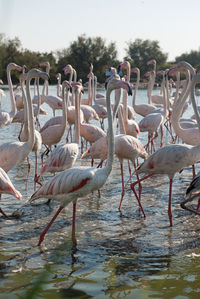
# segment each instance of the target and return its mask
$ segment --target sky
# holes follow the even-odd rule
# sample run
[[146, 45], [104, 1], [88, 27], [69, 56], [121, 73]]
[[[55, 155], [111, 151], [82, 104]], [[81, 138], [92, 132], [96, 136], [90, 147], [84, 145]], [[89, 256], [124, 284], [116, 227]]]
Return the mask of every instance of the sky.
[[84, 34], [88, 37], [102, 37], [107, 45], [111, 42], [115, 42], [118, 53], [118, 57], [121, 61], [126, 54], [127, 43], [134, 42], [136, 38], [153, 40], [157, 40], [162, 51], [168, 54], [168, 61], [174, 60], [175, 57], [192, 50], [200, 50], [200, 0], [90, 0], [0, 0], [0, 33], [4, 33], [7, 38], [19, 37], [23, 49], [28, 49], [32, 51], [47, 52], [61, 50], [69, 47], [70, 43], [76, 40], [78, 36]]

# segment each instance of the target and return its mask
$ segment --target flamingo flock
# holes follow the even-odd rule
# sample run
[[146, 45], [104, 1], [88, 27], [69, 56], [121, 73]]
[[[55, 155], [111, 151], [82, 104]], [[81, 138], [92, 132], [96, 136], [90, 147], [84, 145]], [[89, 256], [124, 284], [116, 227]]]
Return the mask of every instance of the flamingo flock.
[[[71, 239], [74, 245], [77, 245], [76, 232], [76, 207], [79, 198], [85, 199], [89, 193], [91, 197], [94, 191], [98, 191], [100, 197], [100, 189], [106, 188], [106, 183], [111, 173], [115, 154], [118, 159], [121, 178], [121, 195], [119, 201], [119, 210], [123, 210], [123, 203], [126, 198], [126, 193], [128, 189], [136, 200], [144, 218], [152, 216], [145, 213], [142, 197], [144, 184], [147, 178], [157, 175], [167, 175], [169, 179], [168, 213], [169, 225], [173, 227], [172, 206], [172, 187], [175, 174], [191, 166], [193, 179], [186, 192], [186, 200], [181, 203], [181, 207], [197, 214], [200, 206], [200, 175], [195, 173], [195, 165], [200, 159], [200, 118], [196, 101], [195, 87], [200, 81], [200, 75], [195, 73], [195, 69], [185, 61], [179, 62], [170, 69], [164, 70], [157, 70], [156, 61], [152, 58], [147, 64], [152, 69], [145, 75], [148, 79], [147, 102], [142, 102], [137, 93], [140, 85], [140, 71], [138, 67], [131, 68], [130, 63], [124, 60], [118, 67], [124, 74], [120, 77], [114, 67], [110, 68], [109, 72], [110, 77], [106, 79], [106, 89], [104, 94], [97, 93], [97, 78], [94, 73], [93, 65], [91, 64], [88, 71], [88, 96], [83, 98], [84, 87], [81, 80], [77, 81], [78, 71], [68, 64], [64, 67], [63, 73], [55, 75], [58, 81], [56, 94], [49, 94], [49, 76], [50, 66], [49, 62], [41, 62], [39, 69], [26, 70], [26, 67], [11, 63], [7, 66], [7, 80], [9, 91], [11, 108], [10, 112], [0, 110], [0, 128], [19, 122], [21, 123], [19, 140], [0, 143], [0, 197], [4, 194], [9, 194], [19, 199], [23, 199], [20, 191], [15, 188], [9, 177], [9, 171], [27, 161], [31, 152], [35, 154], [34, 190], [29, 200], [30, 204], [41, 198], [58, 201], [60, 206], [40, 235], [38, 246], [42, 243], [49, 229], [59, 214], [71, 202], [73, 206], [72, 227]], [[19, 85], [21, 94], [16, 97], [12, 82], [12, 70], [22, 72], [19, 76]], [[152, 94], [157, 74], [162, 76], [160, 94]], [[190, 104], [195, 112], [193, 118], [183, 118], [183, 114]], [[91, 167], [77, 166], [77, 159], [91, 159]], [[191, 201], [198, 196], [198, 202], [196, 210], [189, 207], [185, 204]], [[129, 179], [125, 183], [124, 166], [124, 160], [128, 161]], [[172, 88], [169, 83], [172, 76], [176, 78], [176, 92], [172, 95]], [[44, 103], [52, 109], [52, 115], [48, 115], [42, 107]], [[40, 116], [42, 112], [47, 119], [44, 125], [40, 127]], [[185, 76], [185, 85], [180, 89], [180, 75]], [[30, 86], [34, 78], [34, 96], [31, 95]], [[6, 212], [0, 208], [1, 217], [9, 218]], [[168, 144], [163, 143], [164, 130], [168, 137]], [[29, 181], [30, 169], [29, 165], [27, 174], [26, 189]], [[131, 85], [131, 77], [136, 75], [136, 83]], [[119, 125], [120, 132], [114, 130], [114, 123]], [[42, 92], [40, 91], [39, 80], [43, 80]], [[95, 168], [94, 159], [98, 159], [98, 164]], [[41, 67], [46, 67], [45, 71], [41, 71]], [[59, 109], [61, 115], [56, 115]], [[45, 173], [49, 173], [48, 180]]]

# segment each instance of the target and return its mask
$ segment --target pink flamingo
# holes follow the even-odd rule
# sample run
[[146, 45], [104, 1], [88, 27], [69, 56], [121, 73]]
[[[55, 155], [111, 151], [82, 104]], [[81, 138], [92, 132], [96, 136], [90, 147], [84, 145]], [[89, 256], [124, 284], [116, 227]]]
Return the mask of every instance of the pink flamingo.
[[194, 76], [195, 73], [193, 67], [188, 63], [184, 61], [180, 62], [173, 68], [169, 71], [170, 75], [177, 71], [181, 71], [185, 73], [187, 83], [183, 89], [181, 93], [175, 102], [173, 106], [173, 110], [170, 119], [173, 128], [177, 136], [181, 138], [181, 139], [184, 143], [192, 145], [196, 145], [199, 144], [200, 140], [200, 135], [199, 128], [195, 126], [196, 127], [183, 128], [183, 127], [179, 121], [185, 102], [189, 95], [191, 90], [191, 76]]
[[[126, 78], [127, 82], [130, 82], [130, 75], [131, 71], [130, 64], [128, 61], [124, 61], [124, 62], [120, 64], [118, 68], [121, 69], [126, 69]], [[134, 119], [136, 119], [135, 115], [135, 111], [134, 111], [133, 107], [132, 107], [129, 105], [127, 105], [128, 113], [128, 119], [136, 120]]]
[[[1, 194], [10, 194], [17, 198], [17, 199], [21, 200], [22, 198], [22, 196], [20, 192], [14, 187], [7, 174], [0, 166], [0, 200], [1, 198]], [[8, 217], [2, 209], [0, 207], [0, 212], [4, 217], [8, 218]]]
[[109, 145], [108, 158], [107, 165], [103, 168], [85, 168], [81, 167], [68, 169], [57, 175], [44, 184], [40, 189], [33, 194], [30, 200], [31, 202], [41, 197], [44, 197], [56, 200], [58, 200], [61, 204], [56, 213], [43, 231], [40, 237], [38, 244], [39, 246], [43, 240], [45, 235], [55, 219], [62, 210], [67, 205], [71, 202], [73, 202], [73, 210], [72, 233], [72, 240], [75, 245], [77, 243], [75, 235], [75, 225], [76, 203], [78, 198], [85, 196], [94, 191], [102, 187], [105, 183], [112, 169], [113, 158], [114, 152], [114, 140], [113, 127], [112, 114], [110, 104], [110, 94], [113, 89], [120, 88], [131, 88], [128, 84], [120, 80], [114, 79], [109, 82], [107, 91], [106, 95], [107, 101], [108, 121], [109, 133], [109, 140], [108, 138]]
[[[78, 109], [76, 109], [76, 122], [75, 127], [74, 142], [58, 146], [52, 151], [50, 155], [44, 163], [42, 168], [40, 172], [40, 176], [47, 172], [53, 173], [60, 172], [73, 166], [77, 158], [79, 151], [80, 126], [80, 117]], [[69, 88], [70, 86], [68, 81], [63, 81], [63, 89], [65, 88]]]
[[123, 117], [125, 129], [127, 135], [130, 135], [134, 137], [138, 138], [140, 131], [139, 126], [136, 121], [132, 119], [128, 119], [128, 115], [127, 98], [127, 94], [125, 90], [123, 90]]
[[11, 110], [10, 112], [0, 111], [0, 128], [4, 126], [4, 125], [8, 125], [12, 122], [14, 115], [15, 117], [16, 112], [16, 108], [14, 96], [12, 83], [11, 76], [11, 72], [12, 70], [16, 70], [20, 72], [21, 72], [22, 68], [22, 67], [14, 63], [9, 63], [7, 66], [7, 77], [9, 88], [11, 104]]
[[30, 82], [33, 77], [38, 77], [38, 76], [46, 80], [48, 79], [48, 75], [35, 69], [31, 69], [27, 74], [26, 87], [29, 115], [28, 113], [29, 124], [29, 128], [30, 128], [28, 140], [24, 142], [16, 141], [4, 143], [5, 144], [0, 145], [0, 165], [4, 170], [6, 172], [20, 163], [28, 156], [32, 149], [35, 141], [34, 130], [33, 111], [30, 93]]
[[[43, 88], [42, 97], [41, 95], [41, 100], [43, 101], [50, 106], [53, 112], [53, 116], [55, 116], [55, 111], [57, 110], [61, 110], [62, 108], [62, 100], [59, 96], [49, 95], [48, 92], [48, 82], [45, 82], [44, 85], [46, 88], [46, 96], [45, 93], [45, 88]], [[50, 69], [50, 65], [49, 62], [44, 62], [39, 64], [41, 65], [39, 66], [46, 66], [46, 73], [50, 74], [49, 73]]]
[[62, 97], [61, 92], [62, 94], [62, 90], [61, 77], [61, 73], [57, 73], [56, 75], [57, 81], [57, 95], [58, 97]]
[[[122, 107], [119, 107], [119, 112], [118, 110], [119, 118], [120, 130], [120, 134], [114, 137], [115, 141], [115, 153], [119, 159], [121, 172], [122, 185], [122, 189], [121, 198], [119, 206], [119, 210], [121, 209], [121, 205], [124, 197], [125, 191], [124, 183], [123, 164], [123, 160], [130, 160], [133, 164], [135, 168], [136, 166], [135, 161], [140, 157], [146, 160], [147, 154], [145, 150], [140, 141], [136, 138], [132, 136], [124, 134], [125, 130], [123, 122], [122, 115], [121, 111]], [[107, 135], [106, 137], [102, 137], [91, 145], [91, 147], [82, 155], [81, 159], [88, 157], [92, 157], [92, 159], [100, 159], [101, 161], [97, 167], [100, 167], [107, 156], [108, 147], [107, 142]], [[142, 206], [140, 204], [139, 198], [137, 198], [143, 213], [144, 213]]]
[[157, 107], [151, 104], [146, 103], [140, 104], [136, 104], [136, 94], [139, 86], [140, 78], [140, 72], [139, 68], [134, 68], [130, 71], [137, 74], [137, 79], [135, 88], [132, 101], [132, 105], [136, 113], [144, 117], [152, 112], [157, 109]]
[[[140, 182], [153, 175], [154, 174], [167, 174], [169, 178], [169, 189], [168, 210], [168, 214], [171, 227], [172, 225], [172, 214], [171, 210], [172, 190], [172, 185], [174, 176], [176, 172], [180, 172], [186, 167], [193, 165], [199, 161], [200, 157], [200, 142], [195, 146], [184, 144], [177, 144], [169, 145], [159, 149], [145, 160], [143, 164], [140, 165], [136, 172], [137, 174], [142, 173], [147, 173], [148, 175], [143, 177]], [[198, 112], [196, 106], [194, 95], [194, 88], [196, 83], [200, 81], [200, 75], [193, 76], [193, 78], [189, 93], [191, 93], [192, 97], [192, 102], [197, 119], [198, 125], [200, 130], [200, 120]], [[131, 188], [137, 197], [134, 187], [137, 183], [131, 183]], [[191, 68], [185, 62], [181, 62], [182, 67], [186, 67]], [[195, 178], [195, 185], [197, 181]], [[188, 190], [188, 194], [191, 190]], [[185, 201], [183, 205], [184, 208]]]
[[[24, 81], [26, 80], [27, 76], [27, 74], [21, 74], [20, 77], [21, 86], [22, 90], [22, 95], [25, 102], [24, 117], [24, 125], [23, 129], [19, 135], [19, 140], [24, 142], [28, 140], [29, 133], [28, 118], [28, 112], [27, 101], [24, 89]], [[35, 129], [34, 132], [35, 139], [34, 144], [32, 150], [35, 154], [35, 169], [34, 188], [34, 192], [36, 189], [37, 169], [37, 156], [39, 153], [42, 147], [42, 138], [40, 133]], [[40, 105], [39, 85], [39, 78], [37, 78], [37, 88], [39, 105]], [[27, 188], [29, 176], [30, 174], [30, 167], [29, 165], [29, 170], [27, 182], [26, 184], [26, 188]], [[39, 106], [38, 108], [39, 111]]]
[[60, 142], [61, 139], [64, 134], [66, 127], [67, 122], [66, 107], [68, 103], [69, 96], [68, 89], [67, 92], [66, 100], [65, 101], [64, 94], [64, 90], [66, 85], [66, 81], [63, 85], [62, 94], [63, 92], [63, 110], [62, 123], [54, 125], [49, 126], [45, 129], [40, 131], [40, 132], [42, 139], [42, 144], [44, 144], [46, 148], [46, 149], [42, 154], [41, 156], [43, 160], [43, 158], [44, 154], [48, 154], [48, 153], [51, 149], [52, 145], [55, 145]]
[[[161, 142], [160, 146], [162, 146], [162, 139], [163, 133], [162, 124], [167, 116], [167, 103], [165, 86], [165, 82], [164, 71], [163, 74], [163, 82], [164, 80], [163, 87], [163, 94], [165, 99], [164, 104], [164, 109], [163, 111], [159, 110], [158, 111], [154, 111], [143, 118], [139, 123], [139, 127], [141, 132], [148, 132], [148, 141], [146, 147], [148, 150], [151, 143], [151, 154], [153, 149], [154, 150], [155, 150], [153, 141], [158, 135], [157, 131], [160, 126], [161, 130]], [[152, 135], [155, 133], [155, 136]]]

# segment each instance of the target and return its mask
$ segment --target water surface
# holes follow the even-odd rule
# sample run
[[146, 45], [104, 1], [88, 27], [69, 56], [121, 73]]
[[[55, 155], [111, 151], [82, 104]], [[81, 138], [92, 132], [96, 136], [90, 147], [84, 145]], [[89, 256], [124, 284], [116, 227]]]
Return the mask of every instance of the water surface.
[[[168, 211], [168, 176], [153, 176], [143, 183], [142, 202], [146, 215], [145, 220], [138, 208], [137, 202], [128, 183], [121, 213], [118, 210], [121, 193], [121, 183], [119, 162], [115, 156], [113, 170], [106, 184], [101, 191], [101, 197], [95, 192], [78, 201], [77, 207], [76, 235], [78, 242], [77, 248], [73, 248], [71, 241], [72, 203], [68, 205], [60, 214], [47, 234], [41, 246], [37, 246], [38, 239], [40, 234], [55, 212], [59, 204], [53, 200], [49, 207], [44, 200], [39, 200], [34, 205], [25, 204], [33, 193], [34, 155], [30, 154], [31, 174], [27, 191], [25, 187], [27, 172], [27, 162], [12, 169], [8, 174], [15, 187], [23, 194], [23, 200], [19, 201], [11, 196], [3, 194], [1, 202], [1, 206], [9, 216], [17, 209], [21, 214], [20, 218], [11, 217], [7, 220], [0, 216], [0, 298], [147, 298], [199, 298], [200, 294], [199, 278], [200, 274], [200, 218], [180, 208], [180, 204], [184, 199], [185, 191], [192, 178], [192, 168], [187, 168], [180, 174], [176, 174], [173, 186], [173, 199], [172, 203], [173, 227], [169, 227]], [[20, 126], [13, 124], [1, 129], [0, 143], [17, 139]], [[48, 111], [48, 115], [39, 117], [42, 125], [52, 114], [51, 109], [44, 103], [42, 107]], [[146, 101], [146, 90], [139, 90], [137, 101]], [[9, 111], [9, 96], [2, 100], [2, 108]], [[127, 161], [124, 161], [125, 179], [128, 180], [129, 176]], [[90, 165], [90, 161], [77, 159], [77, 165]], [[145, 145], [147, 134], [140, 133], [140, 139]], [[170, 138], [165, 130], [165, 143], [170, 142]], [[56, 87], [50, 87], [50, 93], [56, 94]], [[185, 115], [189, 115], [193, 112], [190, 107]], [[44, 182], [52, 175], [48, 174], [44, 176]], [[137, 116], [137, 122], [141, 117]]]

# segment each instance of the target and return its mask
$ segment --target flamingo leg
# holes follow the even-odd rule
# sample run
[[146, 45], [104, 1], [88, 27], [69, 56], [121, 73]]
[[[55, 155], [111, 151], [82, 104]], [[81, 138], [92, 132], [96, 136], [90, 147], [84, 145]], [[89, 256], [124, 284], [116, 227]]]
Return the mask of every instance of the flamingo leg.
[[161, 124], [160, 128], [161, 136], [160, 147], [164, 146], [163, 145], [163, 128]]
[[64, 207], [62, 206], [60, 206], [55, 214], [51, 220], [45, 228], [41, 234], [40, 237], [38, 244], [38, 246], [40, 246], [42, 242], [43, 241], [46, 234], [48, 230], [56, 218], [62, 210]]
[[76, 213], [76, 203], [77, 202], [73, 203], [73, 212], [72, 227], [72, 241], [75, 246], [77, 243], [77, 241], [75, 235], [75, 227]]
[[171, 179], [170, 178], [169, 189], [169, 195], [168, 210], [168, 214], [170, 223], [170, 227], [172, 227], [173, 226], [172, 219], [171, 205], [172, 193], [172, 184], [173, 180]]
[[0, 212], [5, 218], [9, 218], [1, 208], [0, 207]]
[[27, 190], [29, 178], [30, 176], [30, 170], [31, 166], [29, 161], [29, 157], [27, 157], [28, 169], [27, 179], [25, 187], [25, 190]]
[[38, 176], [37, 175], [37, 154], [35, 151], [35, 171], [34, 184], [34, 191], [36, 191], [36, 185]]
[[137, 192], [136, 192], [133, 184], [131, 184], [131, 188], [135, 196], [142, 211], [144, 217], [146, 217], [144, 210], [142, 206], [140, 198], [137, 194]]
[[124, 182], [123, 167], [123, 163], [120, 163], [121, 171], [122, 185], [121, 200], [120, 201], [119, 208], [117, 209], [121, 210], [121, 205], [124, 197], [125, 191], [124, 186]]
[[197, 206], [196, 211], [198, 211], [200, 206], [200, 197], [199, 197]]

